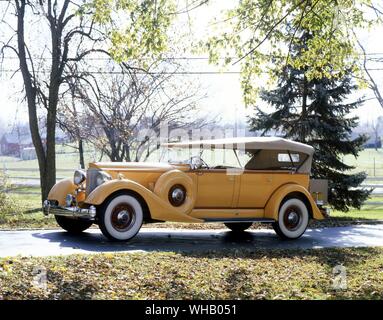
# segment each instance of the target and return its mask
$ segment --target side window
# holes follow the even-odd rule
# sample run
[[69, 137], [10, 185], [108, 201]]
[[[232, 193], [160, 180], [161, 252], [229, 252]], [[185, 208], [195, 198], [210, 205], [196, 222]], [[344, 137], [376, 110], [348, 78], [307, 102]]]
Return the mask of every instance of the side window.
[[299, 153], [289, 153], [284, 150], [257, 150], [251, 152], [252, 156], [250, 160], [245, 164], [245, 169], [250, 170], [293, 170], [298, 167], [305, 159], [304, 155]]
[[[290, 155], [286, 153], [278, 153], [278, 161], [280, 162], [284, 162], [291, 163], [291, 159], [294, 164], [295, 163], [299, 163], [300, 162], [300, 158], [299, 154], [293, 154], [291, 153]], [[290, 157], [291, 155], [291, 158]]]

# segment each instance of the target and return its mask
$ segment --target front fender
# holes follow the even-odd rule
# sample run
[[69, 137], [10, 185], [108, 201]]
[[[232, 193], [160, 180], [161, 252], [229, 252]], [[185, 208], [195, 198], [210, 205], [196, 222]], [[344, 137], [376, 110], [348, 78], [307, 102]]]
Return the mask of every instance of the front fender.
[[151, 191], [137, 182], [127, 179], [123, 179], [119, 180], [112, 180], [104, 183], [93, 190], [88, 196], [84, 202], [91, 205], [100, 205], [112, 194], [118, 191], [132, 191], [138, 194], [143, 198], [147, 205], [152, 219], [163, 221], [186, 222], [202, 222], [202, 220], [191, 217], [183, 213], [178, 209], [167, 203]]
[[267, 203], [265, 209], [265, 217], [273, 219], [278, 221], [278, 216], [280, 205], [283, 199], [289, 194], [295, 192], [301, 193], [306, 197], [309, 202], [311, 206], [312, 214], [314, 219], [321, 220], [325, 219], [323, 215], [317, 206], [308, 190], [302, 186], [297, 184], [290, 183], [282, 186], [277, 189], [270, 198]]
[[60, 181], [55, 184], [50, 191], [48, 195], [48, 200], [56, 200], [60, 206], [65, 206], [65, 200], [67, 195], [70, 194], [74, 194], [76, 189], [76, 186], [70, 178], [68, 178]]

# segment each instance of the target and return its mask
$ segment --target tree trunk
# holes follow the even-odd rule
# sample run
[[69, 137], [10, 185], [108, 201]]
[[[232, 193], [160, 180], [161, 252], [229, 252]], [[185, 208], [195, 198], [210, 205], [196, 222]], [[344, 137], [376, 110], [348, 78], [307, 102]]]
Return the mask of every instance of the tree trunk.
[[[306, 75], [304, 75], [303, 84], [302, 104], [302, 109], [301, 118], [304, 122], [306, 120], [307, 114], [307, 107], [308, 89], [308, 85]], [[301, 135], [300, 140], [303, 144], [306, 140], [306, 128], [304, 127], [301, 131], [302, 134]]]
[[375, 132], [375, 150], [378, 151], [379, 143], [379, 136], [377, 132]]
[[51, 52], [52, 61], [49, 85], [49, 95], [47, 107], [46, 130], [46, 136], [45, 140], [41, 137], [38, 117], [37, 112], [37, 97], [38, 89], [32, 78], [34, 71], [29, 69], [26, 45], [24, 32], [25, 22], [25, 11], [28, 4], [25, 0], [15, 1], [17, 13], [17, 38], [18, 56], [25, 89], [28, 108], [29, 124], [33, 144], [35, 148], [39, 166], [42, 202], [46, 199], [50, 190], [56, 182], [56, 151], [55, 153], [57, 107], [59, 90], [61, 82], [62, 69], [60, 69], [61, 43], [62, 28], [58, 26], [52, 17], [48, 18], [50, 25], [50, 30], [52, 39], [52, 54]]
[[[37, 90], [32, 81], [27, 61], [27, 57], [25, 45], [24, 26], [24, 22], [26, 3], [25, 1], [16, 2], [17, 13], [17, 43], [20, 67], [23, 79], [28, 108], [29, 124], [32, 140], [37, 156], [40, 174], [40, 182], [43, 202], [46, 198], [51, 186], [51, 182], [48, 178], [49, 172], [46, 153], [43, 142], [40, 135], [36, 100]], [[52, 167], [51, 163], [49, 167]]]
[[46, 187], [45, 192], [42, 193], [43, 199], [47, 198], [49, 191], [54, 185], [56, 182], [56, 154], [55, 150], [56, 144], [55, 138], [56, 130], [56, 115], [57, 101], [55, 105], [54, 99], [51, 99], [54, 101], [50, 102], [51, 106], [48, 112], [47, 119], [46, 150], [46, 162], [45, 179]]
[[81, 169], [85, 169], [84, 153], [83, 144], [83, 140], [80, 138], [79, 137], [78, 144], [79, 153], [80, 165]]

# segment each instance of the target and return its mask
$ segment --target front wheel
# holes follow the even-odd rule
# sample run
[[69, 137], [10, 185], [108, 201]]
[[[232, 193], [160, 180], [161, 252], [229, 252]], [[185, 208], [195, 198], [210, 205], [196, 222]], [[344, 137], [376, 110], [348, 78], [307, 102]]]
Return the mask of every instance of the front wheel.
[[64, 216], [59, 216], [55, 215], [55, 218], [60, 227], [67, 231], [68, 233], [75, 234], [79, 234], [89, 228], [93, 223], [92, 221], [82, 220], [69, 218]]
[[242, 232], [251, 227], [253, 223], [251, 222], [244, 222], [240, 223], [235, 222], [231, 223], [225, 223], [225, 226], [231, 230], [231, 231], [236, 232]]
[[308, 210], [306, 206], [303, 201], [297, 198], [291, 198], [286, 201], [282, 204], [280, 208], [278, 217], [278, 221], [273, 223], [273, 227], [278, 236], [280, 236], [282, 239], [289, 240], [297, 239], [302, 236], [306, 229], [308, 225], [309, 219], [309, 215]]
[[118, 195], [110, 199], [105, 205], [100, 208], [99, 215], [99, 226], [104, 236], [113, 241], [127, 241], [134, 237], [139, 231], [143, 222], [143, 210], [139, 201], [133, 195], [122, 194], [124, 195]]

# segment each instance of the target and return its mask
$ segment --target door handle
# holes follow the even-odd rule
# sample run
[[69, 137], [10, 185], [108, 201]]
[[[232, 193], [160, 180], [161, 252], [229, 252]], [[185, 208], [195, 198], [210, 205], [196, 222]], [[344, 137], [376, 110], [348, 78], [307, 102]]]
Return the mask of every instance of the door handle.
[[204, 175], [203, 174], [203, 172], [201, 171], [197, 171], [194, 173], [198, 176]]

